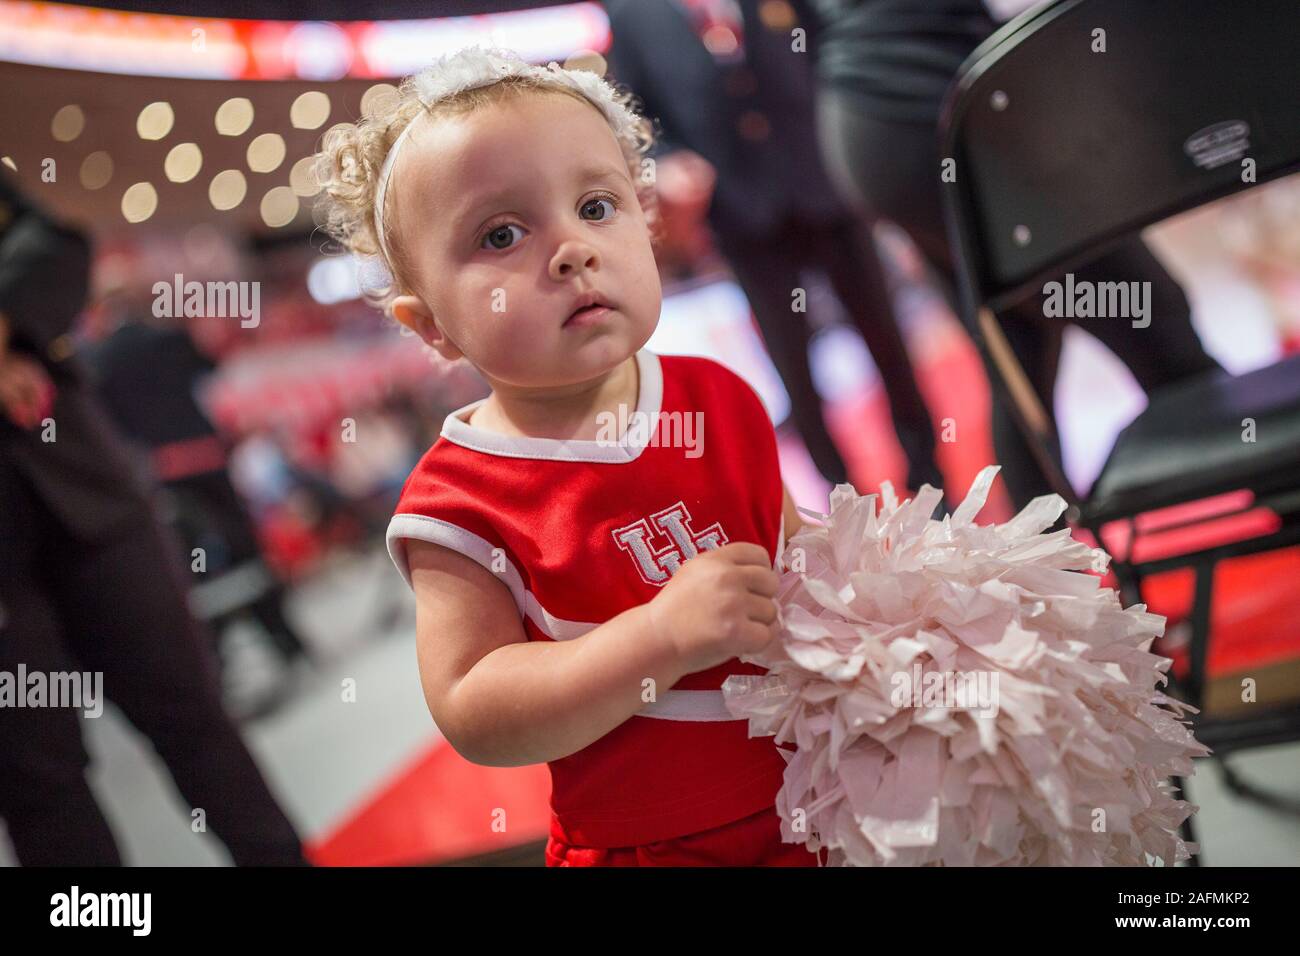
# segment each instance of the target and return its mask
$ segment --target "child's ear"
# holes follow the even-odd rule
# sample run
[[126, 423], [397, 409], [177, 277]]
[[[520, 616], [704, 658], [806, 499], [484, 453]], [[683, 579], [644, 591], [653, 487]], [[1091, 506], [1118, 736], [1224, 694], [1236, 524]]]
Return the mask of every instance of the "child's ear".
[[392, 314], [401, 324], [410, 329], [432, 348], [448, 361], [453, 362], [461, 358], [463, 354], [447, 335], [435, 319], [427, 304], [419, 296], [403, 295], [395, 298], [391, 305]]

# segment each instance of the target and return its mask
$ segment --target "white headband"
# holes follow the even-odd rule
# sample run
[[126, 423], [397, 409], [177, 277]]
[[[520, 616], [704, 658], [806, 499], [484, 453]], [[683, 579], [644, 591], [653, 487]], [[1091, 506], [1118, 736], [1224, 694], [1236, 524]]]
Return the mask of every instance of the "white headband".
[[[572, 88], [600, 110], [621, 142], [635, 144], [639, 117], [616, 99], [616, 91], [608, 82], [594, 73], [579, 69], [567, 69], [552, 61], [545, 67], [530, 64], [511, 51], [493, 48], [468, 47], [444, 56], [412, 78], [417, 97], [427, 110], [440, 101], [463, 91], [493, 84], [509, 76], [525, 76], [539, 78], [544, 85]], [[400, 148], [414, 125], [416, 115], [400, 133], [389, 150], [378, 177], [374, 211], [374, 229], [386, 263], [391, 262], [385, 236], [383, 212], [391, 172]]]

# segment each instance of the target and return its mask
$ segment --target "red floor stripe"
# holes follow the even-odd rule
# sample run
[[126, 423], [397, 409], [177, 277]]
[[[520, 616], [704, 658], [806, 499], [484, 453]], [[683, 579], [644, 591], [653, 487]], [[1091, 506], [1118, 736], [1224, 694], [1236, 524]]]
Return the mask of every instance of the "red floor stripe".
[[[351, 866], [416, 865], [443, 862], [496, 851], [545, 838], [549, 827], [550, 774], [545, 765], [516, 768], [481, 767], [467, 761], [442, 739], [381, 787], [378, 793], [334, 830], [308, 846], [308, 857], [319, 866]], [[494, 830], [494, 821], [504, 821], [504, 830]]]

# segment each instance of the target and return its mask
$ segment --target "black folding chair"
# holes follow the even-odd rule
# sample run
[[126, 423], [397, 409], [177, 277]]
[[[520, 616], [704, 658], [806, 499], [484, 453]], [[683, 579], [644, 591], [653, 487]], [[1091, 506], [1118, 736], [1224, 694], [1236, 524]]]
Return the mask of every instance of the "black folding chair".
[[[1103, 524], [1126, 522], [1130, 544], [1112, 563], [1127, 602], [1138, 602], [1144, 576], [1190, 566], [1195, 578], [1188, 671], [1170, 689], [1201, 710], [1194, 723], [1196, 737], [1214, 750], [1229, 788], [1279, 809], [1298, 813], [1296, 802], [1251, 788], [1221, 763], [1228, 752], [1300, 739], [1300, 701], [1280, 702], [1248, 717], [1205, 712], [1206, 662], [1215, 564], [1223, 559], [1300, 544], [1300, 356], [1236, 377], [1221, 373], [1207, 374], [1152, 393], [1147, 408], [1121, 434], [1088, 494], [1076, 493], [1053, 454], [1054, 426], [1000, 327], [995, 312], [1044, 291], [1043, 286], [1156, 221], [1300, 169], [1300, 61], [1293, 42], [1300, 33], [1300, 4], [1293, 0], [1060, 0], [1009, 22], [969, 57], [950, 91], [941, 127], [942, 156], [955, 160], [955, 181], [944, 190], [957, 265], [963, 319], [976, 338], [997, 394], [1011, 409], [1049, 483], [1071, 505], [1067, 517], [1100, 540]], [[1274, 529], [1250, 538], [1161, 559], [1135, 559], [1137, 515], [1245, 489], [1243, 510], [1267, 508], [1277, 515]]]

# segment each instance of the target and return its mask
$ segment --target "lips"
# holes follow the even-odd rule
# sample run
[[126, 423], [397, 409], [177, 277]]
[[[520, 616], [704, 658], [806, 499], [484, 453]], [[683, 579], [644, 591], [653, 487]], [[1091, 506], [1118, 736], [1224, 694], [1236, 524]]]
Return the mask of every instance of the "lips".
[[614, 308], [601, 294], [593, 291], [579, 296], [573, 303], [569, 315], [564, 324], [568, 324], [586, 314], [591, 313], [603, 308]]

